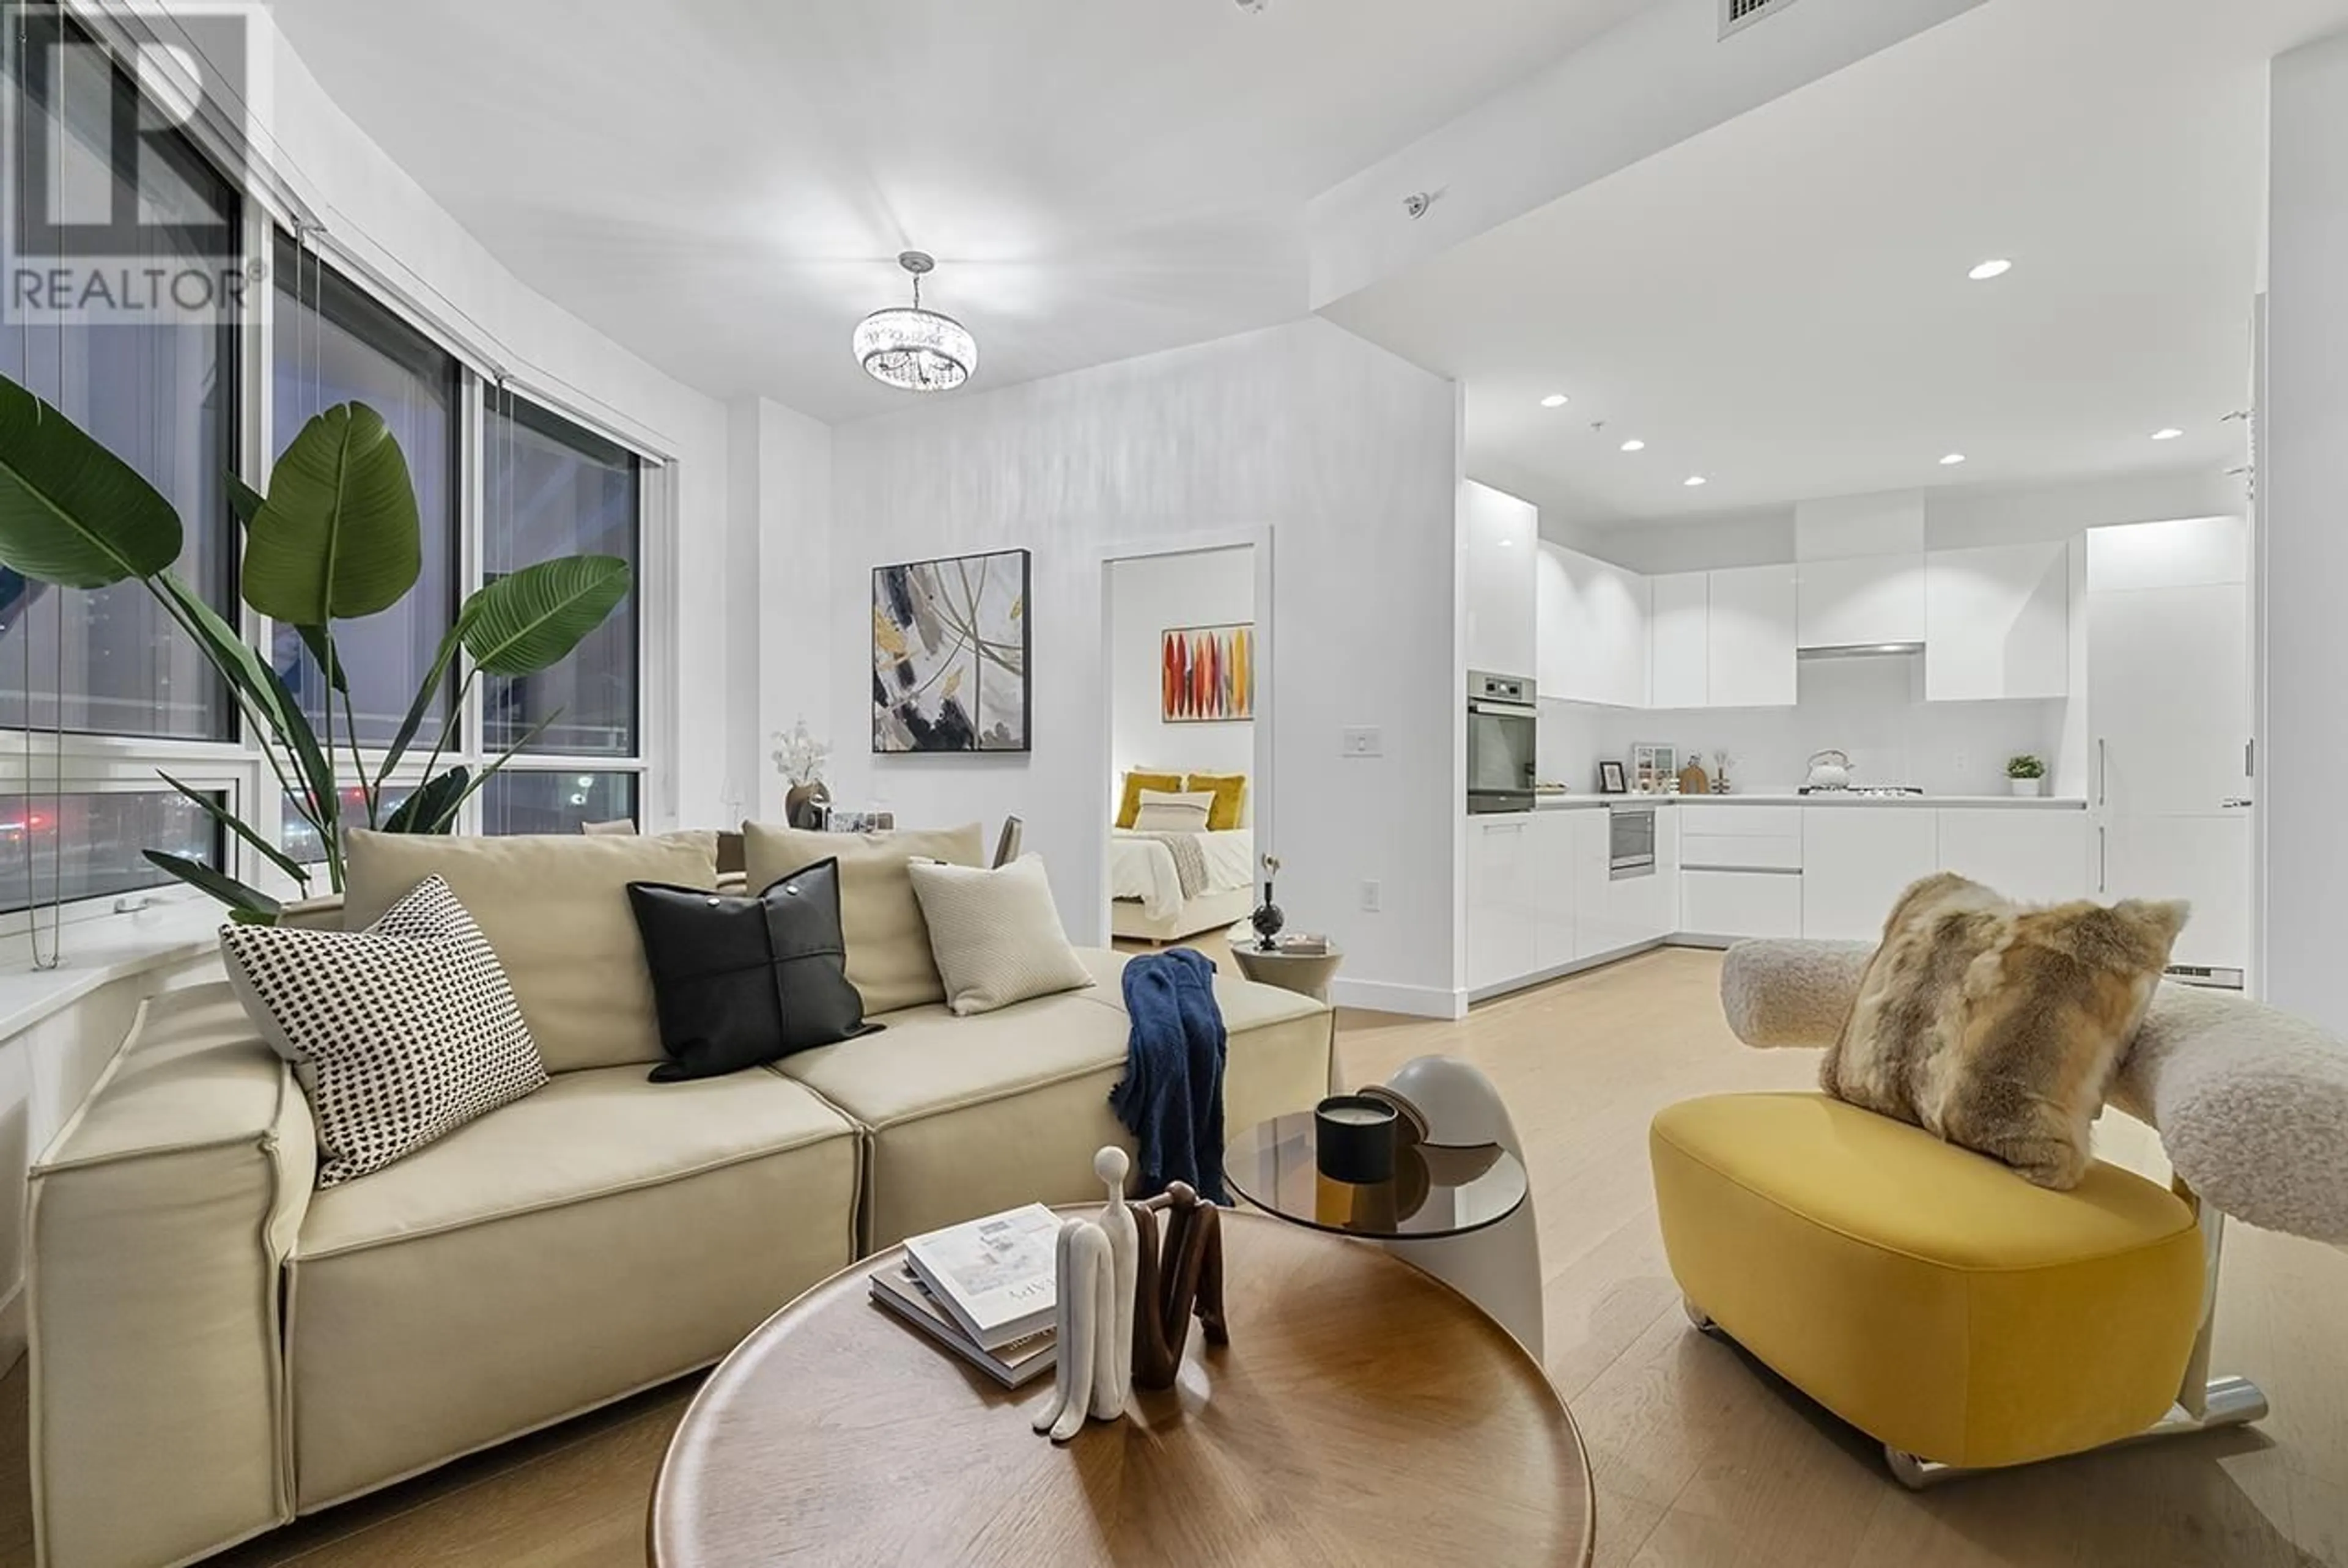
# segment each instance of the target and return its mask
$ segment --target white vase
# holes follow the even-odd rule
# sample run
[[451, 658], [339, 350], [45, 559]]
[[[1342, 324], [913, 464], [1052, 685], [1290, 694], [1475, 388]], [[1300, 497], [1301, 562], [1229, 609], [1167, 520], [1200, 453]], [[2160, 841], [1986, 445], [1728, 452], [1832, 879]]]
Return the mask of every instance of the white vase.
[[2044, 778], [2013, 778], [2009, 780], [2013, 796], [2021, 797], [2037, 797], [2043, 794]]

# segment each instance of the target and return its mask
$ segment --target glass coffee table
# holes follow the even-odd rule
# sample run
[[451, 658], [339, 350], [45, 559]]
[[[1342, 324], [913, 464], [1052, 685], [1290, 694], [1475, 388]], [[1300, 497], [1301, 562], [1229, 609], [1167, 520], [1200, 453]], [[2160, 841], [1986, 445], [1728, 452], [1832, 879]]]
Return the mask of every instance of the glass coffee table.
[[1293, 1225], [1358, 1239], [1385, 1251], [1450, 1285], [1540, 1359], [1546, 1340], [1538, 1231], [1528, 1205], [1529, 1181], [1522, 1161], [1500, 1144], [1401, 1143], [1395, 1151], [1395, 1175], [1386, 1183], [1355, 1184], [1334, 1179], [1318, 1169], [1315, 1117], [1304, 1112], [1251, 1126], [1226, 1146], [1225, 1175], [1235, 1198]]
[[1378, 1184], [1347, 1184], [1323, 1173], [1318, 1167], [1315, 1116], [1303, 1112], [1256, 1124], [1228, 1143], [1224, 1155], [1225, 1175], [1233, 1192], [1258, 1209], [1301, 1225], [1374, 1241], [1430, 1240], [1465, 1235], [1499, 1224], [1523, 1205], [1529, 1191], [1526, 1171], [1518, 1158], [1498, 1144], [1459, 1145], [1406, 1143], [1396, 1148], [1393, 1179]]

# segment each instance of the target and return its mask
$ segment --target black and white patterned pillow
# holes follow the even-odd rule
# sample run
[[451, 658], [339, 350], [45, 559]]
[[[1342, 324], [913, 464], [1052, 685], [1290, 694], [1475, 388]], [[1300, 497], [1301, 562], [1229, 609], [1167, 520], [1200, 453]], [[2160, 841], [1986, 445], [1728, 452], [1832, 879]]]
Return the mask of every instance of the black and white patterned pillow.
[[309, 1100], [318, 1130], [321, 1188], [376, 1171], [488, 1112], [528, 1095], [549, 1081], [545, 1067], [495, 953], [443, 878], [425, 879], [364, 932], [337, 932], [246, 926], [224, 927], [220, 938], [228, 973], [247, 1010], [274, 1049], [291, 1061]]

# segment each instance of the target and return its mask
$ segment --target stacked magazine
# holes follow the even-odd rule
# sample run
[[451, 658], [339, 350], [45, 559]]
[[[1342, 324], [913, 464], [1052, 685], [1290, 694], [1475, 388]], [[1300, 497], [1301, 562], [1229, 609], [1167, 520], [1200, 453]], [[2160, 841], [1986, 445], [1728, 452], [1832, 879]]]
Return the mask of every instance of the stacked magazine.
[[872, 1300], [973, 1363], [1005, 1387], [1018, 1387], [1054, 1367], [1056, 1348], [1053, 1328], [1056, 1290], [1056, 1251], [1060, 1218], [1039, 1204], [914, 1237], [905, 1244], [906, 1262], [900, 1267], [884, 1269], [871, 1277]]

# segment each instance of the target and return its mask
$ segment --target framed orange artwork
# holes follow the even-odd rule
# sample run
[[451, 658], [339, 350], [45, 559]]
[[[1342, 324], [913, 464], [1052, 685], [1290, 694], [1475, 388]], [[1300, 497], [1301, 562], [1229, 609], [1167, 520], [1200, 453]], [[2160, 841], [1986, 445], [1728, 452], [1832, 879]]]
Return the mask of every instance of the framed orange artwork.
[[1173, 629], [1162, 632], [1161, 651], [1162, 721], [1169, 723], [1250, 722], [1253, 719], [1254, 633], [1251, 624]]

